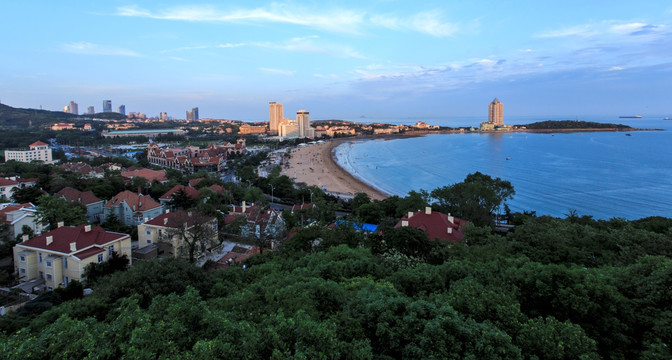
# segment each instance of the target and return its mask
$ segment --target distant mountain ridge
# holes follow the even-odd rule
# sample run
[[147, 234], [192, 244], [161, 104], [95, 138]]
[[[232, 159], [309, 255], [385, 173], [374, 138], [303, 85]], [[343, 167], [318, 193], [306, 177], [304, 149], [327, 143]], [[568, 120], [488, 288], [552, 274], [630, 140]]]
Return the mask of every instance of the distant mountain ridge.
[[52, 124], [65, 121], [75, 121], [93, 118], [116, 119], [125, 119], [127, 116], [117, 113], [99, 113], [92, 115], [78, 115], [57, 111], [42, 110], [36, 109], [15, 108], [4, 104], [0, 104], [0, 127], [10, 127], [25, 128]]

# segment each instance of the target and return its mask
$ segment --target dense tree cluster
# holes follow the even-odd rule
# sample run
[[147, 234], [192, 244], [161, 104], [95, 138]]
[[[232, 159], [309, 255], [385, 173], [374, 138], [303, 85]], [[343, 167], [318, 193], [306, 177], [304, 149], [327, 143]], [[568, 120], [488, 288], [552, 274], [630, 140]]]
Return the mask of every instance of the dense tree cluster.
[[368, 236], [345, 227], [324, 231], [306, 228], [281, 250], [249, 258], [246, 268], [236, 267], [207, 273], [180, 260], [145, 262], [96, 281], [92, 295], [11, 314], [2, 321], [2, 358], [192, 358], [196, 359], [259, 358], [355, 358], [381, 359], [404, 358], [588, 359], [609, 358], [666, 358], [670, 354], [672, 299], [672, 229], [658, 226], [665, 219], [653, 218], [630, 222], [617, 219], [605, 221], [561, 219], [546, 217], [525, 217], [516, 230], [504, 236], [494, 233], [488, 228], [471, 227], [463, 243], [449, 246], [430, 241], [415, 232]]

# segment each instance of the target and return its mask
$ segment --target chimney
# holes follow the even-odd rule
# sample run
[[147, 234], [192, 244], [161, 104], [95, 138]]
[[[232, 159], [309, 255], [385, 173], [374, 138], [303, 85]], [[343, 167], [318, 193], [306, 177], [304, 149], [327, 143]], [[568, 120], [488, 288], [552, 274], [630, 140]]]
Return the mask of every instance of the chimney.
[[90, 232], [91, 230], [91, 225], [85, 225], [84, 230], [86, 232]]
[[402, 220], [401, 226], [404, 227], [408, 227], [409, 223], [407, 220]]
[[77, 250], [76, 242], [71, 242], [70, 245], [70, 251], [74, 251], [73, 252]]
[[192, 212], [190, 211], [186, 214], [188, 214], [188, 217], [192, 217]]
[[450, 212], [448, 215], [448, 220], [450, 223], [454, 223], [454, 217], [450, 215]]
[[142, 195], [141, 190], [142, 190], [140, 184], [138, 187], [138, 194], [141, 195]]
[[142, 206], [142, 202], [140, 201], [138, 205], [138, 208], [141, 208]]
[[148, 217], [144, 217], [143, 222], [144, 223], [145, 223], [150, 219]]
[[53, 236], [47, 236], [46, 239], [46, 244], [47, 246], [51, 244], [52, 242], [53, 244]]
[[425, 214], [430, 215], [431, 215], [432, 211], [431, 207], [426, 207], [425, 210]]
[[163, 221], [164, 225], [167, 225], [168, 223], [168, 219], [166, 216], [163, 220], [165, 221]]
[[165, 210], [165, 214], [167, 214], [171, 212], [169, 211], [171, 210], [167, 209]]
[[57, 224], [57, 228], [63, 227], [64, 226], [64, 222], [60, 221], [62, 222], [58, 222]]
[[28, 240], [29, 239], [29, 235], [25, 234], [23, 235], [22, 236], [22, 242], [24, 242]]
[[452, 234], [453, 230], [453, 229], [452, 227], [448, 227], [447, 229], [447, 233], [450, 234]]
[[242, 201], [242, 212], [245, 213], [246, 209], [246, 202], [244, 201]]
[[409, 220], [413, 215], [413, 212], [411, 211], [408, 212], [408, 216]]

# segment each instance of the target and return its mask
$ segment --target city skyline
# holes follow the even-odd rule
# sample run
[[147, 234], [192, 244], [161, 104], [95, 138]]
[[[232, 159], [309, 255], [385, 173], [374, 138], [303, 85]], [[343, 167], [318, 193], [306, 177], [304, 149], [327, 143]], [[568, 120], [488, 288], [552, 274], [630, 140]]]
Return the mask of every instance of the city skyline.
[[124, 104], [130, 112], [181, 114], [198, 103], [202, 117], [268, 121], [267, 99], [274, 99], [291, 108], [309, 107], [314, 118], [485, 116], [481, 106], [496, 97], [506, 99], [508, 115], [597, 115], [670, 114], [666, 87], [672, 66], [672, 3], [657, 0], [644, 3], [617, 1], [606, 4], [571, 1], [556, 4], [527, 2], [507, 3], [488, 1], [449, 3], [441, 1], [423, 1], [410, 4], [396, 1], [342, 2], [328, 4], [262, 1], [191, 5], [178, 2], [117, 2], [104, 4], [73, 1], [66, 5], [47, 2], [36, 8], [27, 3], [13, 2], [3, 5], [6, 30], [33, 23], [30, 30], [18, 32], [0, 31], [0, 37], [9, 51], [0, 55], [0, 98], [3, 104], [19, 107], [59, 110], [71, 100], [88, 107], [109, 99]]

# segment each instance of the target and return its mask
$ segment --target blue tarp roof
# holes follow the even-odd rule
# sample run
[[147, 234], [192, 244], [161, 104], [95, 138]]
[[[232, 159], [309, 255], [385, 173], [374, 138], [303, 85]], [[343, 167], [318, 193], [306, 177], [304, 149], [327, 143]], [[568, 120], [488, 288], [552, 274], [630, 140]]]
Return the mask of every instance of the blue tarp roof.
[[360, 223], [349, 221], [342, 220], [338, 220], [333, 223], [337, 226], [341, 226], [339, 225], [344, 224], [352, 226], [354, 229], [359, 231], [374, 232], [378, 229], [378, 225], [364, 223]]

